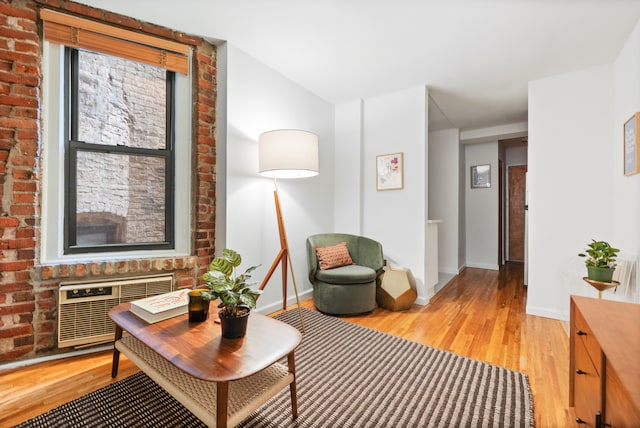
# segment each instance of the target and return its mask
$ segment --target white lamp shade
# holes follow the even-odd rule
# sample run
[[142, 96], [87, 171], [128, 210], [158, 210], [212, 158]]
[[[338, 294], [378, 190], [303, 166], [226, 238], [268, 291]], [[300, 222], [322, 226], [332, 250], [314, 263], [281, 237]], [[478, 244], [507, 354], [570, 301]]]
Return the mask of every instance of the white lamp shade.
[[259, 155], [259, 171], [262, 176], [274, 178], [303, 178], [318, 175], [319, 171], [318, 144], [318, 137], [313, 133], [300, 130], [274, 130], [261, 134], [258, 141]]

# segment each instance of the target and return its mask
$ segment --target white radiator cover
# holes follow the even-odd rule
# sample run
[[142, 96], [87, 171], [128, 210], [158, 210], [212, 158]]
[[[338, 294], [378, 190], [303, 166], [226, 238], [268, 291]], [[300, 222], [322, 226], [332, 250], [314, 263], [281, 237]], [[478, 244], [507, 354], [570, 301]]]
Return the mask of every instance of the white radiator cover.
[[113, 307], [121, 303], [169, 292], [174, 290], [174, 275], [157, 275], [104, 281], [64, 283], [59, 287], [58, 302], [58, 348], [74, 346], [96, 344], [114, 340], [115, 326], [108, 316], [108, 311]]

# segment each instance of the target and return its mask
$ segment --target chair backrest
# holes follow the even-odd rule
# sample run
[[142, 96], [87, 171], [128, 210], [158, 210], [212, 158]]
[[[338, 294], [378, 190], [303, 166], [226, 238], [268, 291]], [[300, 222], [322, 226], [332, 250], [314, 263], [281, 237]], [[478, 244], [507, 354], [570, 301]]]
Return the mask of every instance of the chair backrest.
[[306, 242], [307, 252], [307, 258], [310, 282], [314, 282], [316, 272], [319, 268], [315, 247], [323, 247], [335, 245], [345, 241], [350, 254], [355, 264], [372, 268], [377, 272], [381, 272], [384, 265], [384, 258], [381, 244], [375, 240], [365, 237], [356, 235], [340, 233], [328, 233], [326, 234], [317, 234], [308, 237]]

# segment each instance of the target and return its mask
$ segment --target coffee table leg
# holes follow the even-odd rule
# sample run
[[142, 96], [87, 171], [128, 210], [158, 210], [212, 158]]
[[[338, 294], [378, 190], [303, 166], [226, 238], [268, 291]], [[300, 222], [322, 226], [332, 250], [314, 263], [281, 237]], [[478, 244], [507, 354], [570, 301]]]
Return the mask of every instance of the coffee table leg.
[[229, 382], [226, 382], [217, 382], [217, 395], [216, 422], [216, 426], [220, 428], [227, 428], [228, 410], [228, 404]]
[[117, 325], [116, 326], [115, 333], [114, 348], [112, 366], [112, 378], [116, 378], [118, 371], [120, 351], [115, 347], [116, 342], [122, 338], [123, 331], [121, 327]]
[[292, 409], [292, 413], [294, 417], [298, 417], [297, 393], [296, 379], [295, 360], [294, 353], [293, 351], [287, 355], [288, 360], [288, 371], [293, 374], [293, 380], [290, 386], [290, 390]]

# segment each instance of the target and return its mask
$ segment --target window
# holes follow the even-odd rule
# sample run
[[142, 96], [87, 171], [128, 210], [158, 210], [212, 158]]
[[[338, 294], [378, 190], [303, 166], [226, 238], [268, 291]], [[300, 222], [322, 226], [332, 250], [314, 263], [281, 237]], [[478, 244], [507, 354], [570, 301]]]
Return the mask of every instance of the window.
[[[118, 29], [113, 37], [109, 36], [110, 26], [43, 10], [45, 42], [43, 46], [43, 119], [41, 253], [41, 263], [83, 260], [181, 256], [191, 254], [191, 77], [189, 68], [190, 48], [160, 39], [161, 48], [148, 46], [150, 37]], [[123, 34], [133, 38], [129, 45]]]
[[173, 248], [173, 178], [174, 145], [172, 128], [173, 120], [173, 89], [174, 73], [161, 68], [118, 57], [82, 50], [66, 48], [65, 73], [68, 78], [65, 92], [67, 136], [65, 151], [65, 219], [64, 225], [65, 243], [64, 254], [139, 249], [160, 249]]

